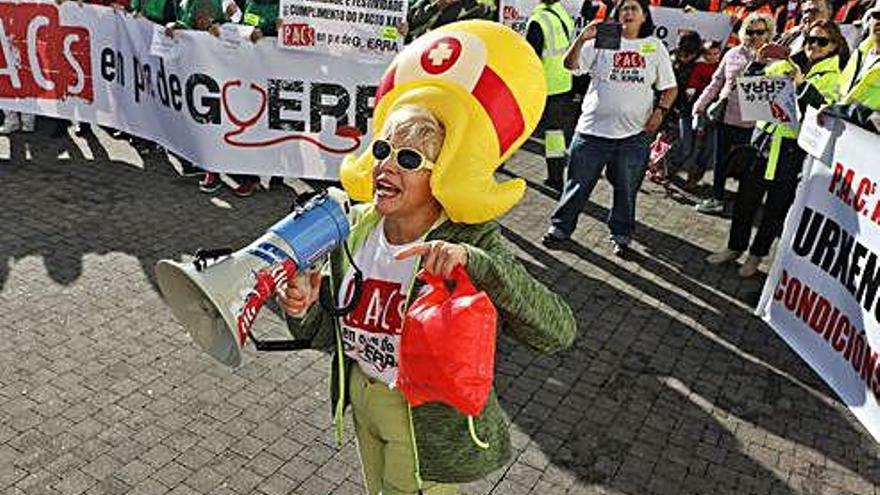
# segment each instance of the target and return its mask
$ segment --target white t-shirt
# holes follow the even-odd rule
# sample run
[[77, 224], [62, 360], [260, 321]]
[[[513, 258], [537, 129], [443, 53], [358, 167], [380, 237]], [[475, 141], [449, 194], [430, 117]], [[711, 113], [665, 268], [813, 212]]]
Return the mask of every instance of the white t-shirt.
[[[393, 255], [413, 244], [391, 245], [384, 235], [384, 221], [381, 221], [354, 257], [356, 265], [362, 270], [364, 282], [360, 300], [353, 311], [341, 319], [343, 352], [349, 357], [356, 360], [363, 372], [369, 376], [393, 387], [397, 381], [400, 358], [400, 344], [407, 294], [414, 276], [418, 257], [414, 256], [403, 260], [395, 260]], [[340, 306], [349, 300], [353, 291], [353, 270], [350, 269], [343, 280], [338, 298]]]
[[576, 129], [580, 133], [608, 138], [619, 139], [635, 135], [642, 131], [653, 109], [654, 93], [677, 86], [669, 53], [661, 41], [653, 36], [634, 40], [622, 39], [620, 50], [595, 49], [595, 39], [586, 42], [580, 54], [579, 68], [574, 75], [589, 73], [592, 77], [589, 89], [583, 100], [582, 110]]

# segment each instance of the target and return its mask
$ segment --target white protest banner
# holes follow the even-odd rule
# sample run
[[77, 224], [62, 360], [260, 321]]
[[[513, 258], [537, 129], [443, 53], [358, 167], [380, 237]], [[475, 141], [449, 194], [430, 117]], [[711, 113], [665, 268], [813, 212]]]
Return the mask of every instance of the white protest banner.
[[371, 58], [381, 62], [388, 62], [402, 49], [404, 37], [398, 29], [407, 17], [408, 0], [280, 0], [280, 15], [283, 20], [277, 41], [279, 47], [324, 54]]
[[[692, 30], [698, 32], [704, 40], [714, 40], [725, 42], [732, 30], [731, 17], [725, 14], [706, 12], [686, 12], [681, 9], [662, 7], [651, 7], [652, 18], [655, 24], [654, 34], [669, 48], [673, 48], [677, 43], [680, 32], [684, 30]], [[537, 2], [534, 0], [502, 0], [501, 15], [503, 23], [525, 36], [528, 20]], [[562, 5], [575, 21], [576, 32], [580, 31], [586, 23], [580, 12], [583, 2], [575, 0], [561, 0]]]
[[835, 143], [832, 164], [808, 157], [799, 191], [788, 215], [775, 262], [768, 277], [756, 312], [821, 376], [850, 409], [876, 440], [880, 440], [880, 354], [880, 207], [880, 190], [876, 187], [880, 177], [876, 168], [876, 157], [864, 151], [880, 149], [880, 137], [844, 122], [842, 133]]
[[731, 33], [733, 26], [732, 19], [728, 14], [698, 11], [688, 12], [681, 9], [665, 7], [651, 7], [652, 18], [655, 25], [654, 35], [664, 42], [670, 50], [676, 46], [681, 32], [687, 30], [694, 31], [698, 33], [704, 41], [720, 41], [723, 45]]
[[[500, 8], [501, 16], [501, 22], [524, 36], [526, 32], [528, 20], [538, 2], [534, 0], [501, 0]], [[580, 9], [582, 2], [575, 0], [560, 0], [562, 5], [575, 21], [577, 33], [583, 27], [584, 21], [580, 13]]]
[[[67, 2], [59, 6], [52, 2], [0, 1], [0, 108], [96, 123], [119, 129], [155, 142], [207, 169], [227, 172], [336, 179], [343, 156], [367, 146], [375, 91], [385, 66], [351, 59], [279, 50], [273, 40], [247, 41], [235, 47], [203, 32], [176, 31], [170, 41], [148, 21], [102, 7]], [[172, 59], [150, 54], [156, 36], [162, 53], [177, 52]]]
[[737, 88], [740, 106], [741, 118], [745, 120], [759, 120], [790, 125], [797, 128], [799, 122], [796, 92], [793, 80], [788, 77], [758, 76], [744, 76], [737, 78]]

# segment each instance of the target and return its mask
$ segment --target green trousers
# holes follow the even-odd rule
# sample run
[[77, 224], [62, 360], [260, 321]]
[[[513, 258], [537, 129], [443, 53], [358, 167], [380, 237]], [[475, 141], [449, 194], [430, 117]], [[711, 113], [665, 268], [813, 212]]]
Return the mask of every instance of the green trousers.
[[415, 456], [408, 408], [402, 393], [389, 389], [384, 383], [370, 378], [364, 374], [359, 365], [353, 363], [350, 376], [350, 394], [359, 453], [363, 469], [366, 490], [369, 495], [458, 495], [458, 486], [424, 481], [420, 491], [416, 477]]

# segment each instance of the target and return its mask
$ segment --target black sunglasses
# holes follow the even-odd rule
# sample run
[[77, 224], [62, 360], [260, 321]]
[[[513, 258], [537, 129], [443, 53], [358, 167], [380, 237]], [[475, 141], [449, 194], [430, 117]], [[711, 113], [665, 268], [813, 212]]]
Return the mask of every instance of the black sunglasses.
[[805, 39], [805, 44], [807, 45], [812, 44], [816, 44], [820, 47], [824, 47], [828, 46], [831, 42], [829, 38], [818, 36], [807, 36]]
[[394, 148], [388, 140], [378, 139], [373, 142], [371, 150], [374, 158], [379, 161], [383, 161], [396, 154], [396, 162], [403, 169], [412, 171], [421, 168], [432, 169], [434, 164], [417, 150], [410, 148]]
[[749, 36], [762, 36], [766, 34], [768, 30], [762, 29], [758, 29], [754, 30], [750, 29], [748, 29], [744, 32]]

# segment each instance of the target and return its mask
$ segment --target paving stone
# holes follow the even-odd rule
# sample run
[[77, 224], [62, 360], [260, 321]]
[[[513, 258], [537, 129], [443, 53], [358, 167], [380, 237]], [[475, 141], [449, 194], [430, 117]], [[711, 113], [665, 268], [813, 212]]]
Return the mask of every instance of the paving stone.
[[[205, 247], [244, 246], [289, 210], [293, 194], [280, 185], [241, 201], [225, 191], [212, 199], [197, 193], [194, 182], [175, 176], [164, 153], [139, 154], [124, 140], [114, 141], [96, 126], [96, 138], [50, 139], [42, 123], [38, 133], [0, 138], [0, 330], [0, 493], [14, 495], [38, 493], [215, 495], [363, 493], [350, 416], [346, 418], [345, 445], [337, 447], [327, 401], [330, 360], [324, 352], [308, 351], [268, 356], [245, 348], [243, 365], [233, 370], [212, 361], [197, 348], [157, 293], [154, 263]], [[826, 386], [771, 330], [750, 313], [764, 278], [741, 280], [732, 266], [710, 267], [700, 260], [726, 242], [729, 219], [696, 214], [691, 206], [700, 196], [645, 181], [639, 199], [632, 261], [613, 257], [607, 243], [608, 181], [600, 181], [581, 217], [569, 250], [549, 251], [539, 242], [557, 200], [539, 185], [545, 172], [541, 149], [530, 144], [509, 159], [499, 177], [521, 176], [529, 182], [523, 201], [499, 220], [505, 242], [531, 273], [570, 303], [579, 324], [574, 346], [550, 356], [539, 356], [504, 333], [498, 340], [495, 387], [510, 426], [514, 459], [502, 469], [461, 489], [464, 495], [573, 495], [880, 494], [880, 448]], [[263, 311], [258, 322], [261, 333], [285, 335], [284, 323], [271, 311]]]

